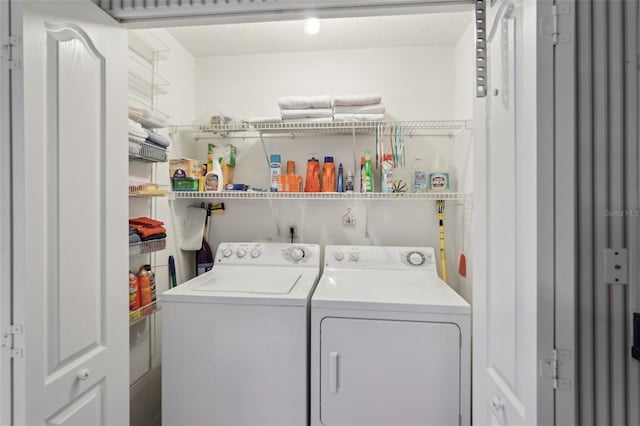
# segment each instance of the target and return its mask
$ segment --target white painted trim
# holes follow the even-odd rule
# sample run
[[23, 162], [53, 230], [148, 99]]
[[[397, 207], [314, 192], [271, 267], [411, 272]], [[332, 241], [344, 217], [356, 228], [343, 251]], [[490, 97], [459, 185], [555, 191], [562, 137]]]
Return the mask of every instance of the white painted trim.
[[[6, 59], [0, 59], [0, 341], [7, 345], [8, 340], [3, 336], [11, 324], [12, 251], [11, 187], [11, 145], [10, 78], [9, 63]], [[6, 425], [11, 424], [12, 408], [11, 387], [12, 379], [10, 352], [9, 348], [3, 346], [0, 350], [0, 424]], [[10, 32], [10, 3], [3, 0], [0, 4], [0, 47], [9, 44]], [[7, 53], [4, 49], [3, 54]]]

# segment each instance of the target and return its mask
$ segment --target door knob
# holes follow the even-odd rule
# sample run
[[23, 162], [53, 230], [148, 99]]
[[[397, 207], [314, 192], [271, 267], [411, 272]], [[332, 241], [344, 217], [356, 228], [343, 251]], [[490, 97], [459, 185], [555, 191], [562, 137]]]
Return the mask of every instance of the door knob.
[[504, 408], [504, 401], [497, 397], [494, 397], [492, 400], [492, 405], [495, 411], [502, 411]]
[[82, 381], [84, 381], [88, 379], [90, 375], [90, 373], [89, 369], [81, 369], [77, 374], [77, 378]]

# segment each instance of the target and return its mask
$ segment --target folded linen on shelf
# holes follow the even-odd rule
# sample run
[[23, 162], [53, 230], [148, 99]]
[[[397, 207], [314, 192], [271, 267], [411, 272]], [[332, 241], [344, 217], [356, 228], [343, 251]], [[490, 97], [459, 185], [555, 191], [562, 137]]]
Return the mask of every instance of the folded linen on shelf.
[[337, 122], [348, 122], [369, 121], [384, 121], [384, 114], [334, 114], [334, 120]]
[[169, 119], [169, 116], [159, 111], [140, 108], [129, 106], [129, 118], [141, 124], [145, 128], [158, 128], [165, 127]]
[[333, 122], [333, 117], [321, 117], [317, 118], [295, 119], [290, 119], [282, 120], [282, 123], [328, 123]]
[[337, 114], [385, 114], [385, 108], [384, 104], [380, 103], [378, 104], [358, 106], [335, 106], [333, 111]]
[[252, 118], [248, 120], [248, 123], [253, 124], [262, 124], [277, 123], [281, 123], [282, 121], [282, 117], [280, 116], [275, 116], [271, 117], [260, 117]]
[[294, 109], [317, 108], [331, 108], [331, 100], [330, 96], [326, 95], [322, 95], [320, 96], [289, 96], [279, 97], [278, 100], [279, 107], [282, 109]]
[[129, 134], [128, 139], [132, 142], [142, 143], [146, 141], [148, 139], [145, 137], [140, 137]]
[[334, 96], [332, 101], [333, 106], [354, 106], [373, 105], [381, 103], [382, 98], [380, 94], [359, 94], [355, 95], [342, 95]]
[[312, 108], [308, 109], [285, 109], [281, 110], [281, 115], [283, 120], [288, 119], [294, 119], [317, 118], [332, 117], [333, 113], [332, 109], [328, 108]]
[[148, 141], [163, 148], [167, 148], [169, 147], [171, 143], [170, 139], [163, 135], [156, 133], [152, 132], [148, 132], [147, 142]]
[[142, 241], [140, 236], [136, 233], [132, 234], [129, 234], [129, 244], [137, 243]]
[[156, 240], [166, 238], [166, 233], [159, 233], [157, 234], [153, 234], [146, 237], [142, 237], [141, 240], [144, 241]]

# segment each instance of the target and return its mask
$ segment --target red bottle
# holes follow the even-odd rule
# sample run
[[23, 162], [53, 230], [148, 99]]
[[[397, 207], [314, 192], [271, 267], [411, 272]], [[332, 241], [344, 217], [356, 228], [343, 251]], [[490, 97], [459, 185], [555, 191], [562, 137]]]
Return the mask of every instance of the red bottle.
[[316, 154], [311, 154], [307, 164], [307, 168], [305, 186], [305, 192], [320, 192], [320, 180], [319, 165], [319, 161]]

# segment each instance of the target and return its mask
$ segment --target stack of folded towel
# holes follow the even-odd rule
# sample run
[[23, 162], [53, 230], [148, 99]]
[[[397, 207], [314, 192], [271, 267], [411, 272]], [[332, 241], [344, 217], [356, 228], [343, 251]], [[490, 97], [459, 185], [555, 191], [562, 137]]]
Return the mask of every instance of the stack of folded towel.
[[142, 143], [146, 141], [150, 133], [142, 127], [139, 123], [132, 121], [134, 120], [128, 119], [128, 137], [130, 142]]
[[331, 100], [330, 96], [288, 96], [286, 97], [280, 97], [278, 100], [281, 114], [282, 122], [329, 122], [333, 121], [333, 112], [331, 108]]
[[[135, 218], [129, 219], [129, 244], [140, 241], [148, 241], [166, 238], [166, 229], [162, 226], [164, 222], [145, 217], [139, 217]], [[138, 241], [134, 241], [136, 240], [132, 233], [132, 229], [138, 237]]]
[[334, 96], [332, 103], [333, 107], [334, 121], [339, 122], [376, 121], [380, 121], [384, 120], [385, 107], [382, 103], [381, 95], [377, 94], [362, 94], [358, 95], [348, 95]]
[[168, 123], [169, 117], [165, 114], [159, 111], [140, 108], [129, 106], [129, 118], [134, 121], [139, 123], [145, 128], [149, 129], [166, 127]]
[[147, 142], [165, 150], [169, 147], [171, 142], [170, 139], [163, 135], [149, 131], [148, 132], [148, 136], [146, 140], [146, 142]]

